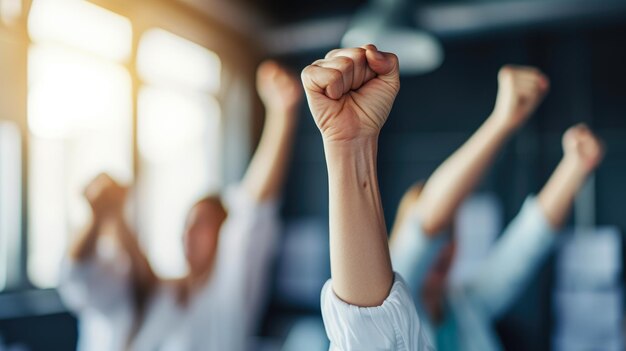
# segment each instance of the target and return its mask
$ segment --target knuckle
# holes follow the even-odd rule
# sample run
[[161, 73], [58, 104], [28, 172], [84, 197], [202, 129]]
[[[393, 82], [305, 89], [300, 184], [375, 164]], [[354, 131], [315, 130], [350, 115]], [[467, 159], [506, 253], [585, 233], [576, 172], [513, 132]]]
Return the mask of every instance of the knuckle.
[[502, 66], [499, 71], [499, 74], [502, 75], [509, 75], [513, 73], [514, 68], [509, 64]]
[[330, 51], [324, 56], [327, 58], [328, 58], [332, 57], [338, 53], [341, 49], [334, 49]]
[[354, 63], [353, 60], [348, 57], [344, 56], [339, 56], [335, 59], [341, 69], [351, 69], [354, 67]]
[[330, 73], [330, 78], [331, 82], [334, 82], [339, 80], [343, 80], [343, 75], [340, 71], [336, 70], [331, 70]]
[[301, 72], [301, 79], [304, 80], [308, 78], [308, 77], [311, 73], [312, 66], [310, 65], [308, 66], [306, 66]]

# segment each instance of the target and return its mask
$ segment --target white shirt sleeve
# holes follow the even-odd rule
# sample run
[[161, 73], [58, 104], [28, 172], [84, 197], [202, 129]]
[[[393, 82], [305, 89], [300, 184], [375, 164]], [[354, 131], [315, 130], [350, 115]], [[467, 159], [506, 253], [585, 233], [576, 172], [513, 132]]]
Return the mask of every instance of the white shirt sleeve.
[[62, 265], [60, 284], [58, 290], [64, 302], [70, 310], [80, 314], [86, 309], [94, 309], [104, 315], [113, 313], [119, 308], [127, 308], [127, 304], [130, 294], [130, 271], [126, 260], [119, 256], [108, 258], [96, 253], [92, 258], [79, 262], [66, 258]]
[[[220, 272], [221, 282], [224, 286], [222, 291], [235, 299], [242, 298], [246, 313], [249, 317], [250, 327], [253, 331], [256, 327], [268, 296], [269, 282], [273, 259], [275, 255], [279, 237], [280, 229], [278, 217], [279, 211], [278, 200], [258, 201], [240, 185], [229, 187], [224, 196], [224, 202], [228, 215], [220, 234], [220, 246], [218, 254], [218, 264], [217, 268]], [[244, 296], [238, 297], [240, 291], [244, 292]]]
[[332, 350], [339, 350], [343, 351], [356, 350], [429, 351], [435, 350], [424, 330], [406, 285], [400, 276], [396, 274], [395, 280], [389, 295], [382, 305], [377, 307], [360, 307], [351, 305], [339, 299], [334, 293], [331, 279], [326, 283], [322, 291], [321, 300], [322, 314], [327, 334], [330, 340]]
[[522, 292], [550, 251], [556, 238], [555, 232], [550, 225], [535, 197], [527, 198], [522, 208], [517, 216], [508, 226], [500, 238], [480, 266], [475, 277], [469, 281], [465, 289], [466, 293], [480, 305], [486, 314], [492, 317], [496, 317], [508, 309], [518, 295]]

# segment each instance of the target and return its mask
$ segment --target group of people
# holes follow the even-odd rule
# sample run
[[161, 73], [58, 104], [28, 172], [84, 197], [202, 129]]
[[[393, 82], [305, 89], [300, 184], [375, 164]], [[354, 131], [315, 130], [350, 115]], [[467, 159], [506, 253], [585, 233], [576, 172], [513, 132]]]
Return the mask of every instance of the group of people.
[[[387, 232], [377, 178], [377, 139], [400, 88], [399, 63], [396, 56], [368, 45], [359, 48], [337, 49], [303, 69], [301, 79], [311, 112], [322, 136], [329, 177], [329, 218], [331, 277], [321, 292], [322, 315], [332, 350], [502, 350], [493, 326], [496, 319], [509, 308], [545, 259], [569, 213], [577, 192], [603, 159], [603, 145], [585, 125], [574, 125], [563, 134], [563, 158], [539, 194], [530, 195], [471, 277], [453, 285], [448, 278], [456, 247], [453, 219], [465, 199], [471, 194], [505, 143], [530, 118], [549, 90], [549, 79], [535, 67], [503, 66], [498, 75], [499, 89], [494, 109], [477, 131], [426, 180], [409, 187], [400, 203], [390, 237]], [[202, 198], [190, 209], [182, 240], [190, 273], [177, 280], [161, 280], [152, 270], [138, 240], [123, 217], [126, 190], [106, 175], [100, 175], [86, 188], [85, 195], [93, 210], [93, 220], [69, 250], [60, 291], [68, 305], [80, 316], [79, 350], [247, 350], [250, 337], [256, 332], [267, 296], [271, 262], [279, 239], [278, 201], [287, 166], [302, 89], [296, 78], [272, 61], [258, 67], [257, 88], [267, 112], [262, 138], [242, 181], [222, 194]]]

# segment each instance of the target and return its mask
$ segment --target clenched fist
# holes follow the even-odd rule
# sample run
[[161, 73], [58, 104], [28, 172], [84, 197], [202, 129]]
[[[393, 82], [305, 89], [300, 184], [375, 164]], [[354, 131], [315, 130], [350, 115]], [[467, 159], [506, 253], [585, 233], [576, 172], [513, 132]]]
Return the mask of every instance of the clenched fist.
[[284, 68], [274, 61], [266, 61], [261, 64], [257, 70], [257, 91], [266, 108], [273, 111], [280, 112], [288, 110], [297, 106], [302, 97], [302, 89], [299, 81]]
[[538, 69], [531, 67], [507, 65], [500, 69], [498, 76], [498, 94], [494, 114], [506, 126], [513, 129], [520, 127], [536, 109], [547, 93], [549, 89], [549, 81], [547, 77], [541, 73]]
[[598, 167], [602, 160], [604, 155], [604, 147], [602, 143], [585, 124], [579, 124], [568, 129], [564, 134], [562, 142], [565, 159], [569, 159], [581, 167], [587, 173], [591, 172]]
[[398, 59], [394, 54], [381, 52], [373, 45], [368, 45], [360, 48], [337, 49], [328, 53], [324, 59], [315, 62], [303, 70], [302, 79], [311, 112], [326, 142], [335, 142], [350, 141], [365, 137], [376, 136], [384, 124], [392, 107], [395, 98], [400, 88]]
[[115, 182], [109, 175], [103, 173], [99, 175], [88, 184], [84, 191], [84, 195], [91, 207], [95, 217], [103, 217], [108, 215], [121, 213], [125, 202], [127, 192], [127, 188], [123, 187]]

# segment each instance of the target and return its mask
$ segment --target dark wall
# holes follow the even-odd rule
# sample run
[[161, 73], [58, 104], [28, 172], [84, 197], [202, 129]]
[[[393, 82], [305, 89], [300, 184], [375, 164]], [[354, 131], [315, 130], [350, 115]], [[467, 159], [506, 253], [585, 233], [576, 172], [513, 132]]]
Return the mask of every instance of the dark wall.
[[77, 337], [76, 322], [75, 318], [66, 313], [51, 314], [53, 315], [27, 317], [4, 320], [0, 320], [0, 331], [4, 340], [7, 345], [17, 346], [18, 345], [25, 346], [28, 351], [68, 351], [75, 350]]

